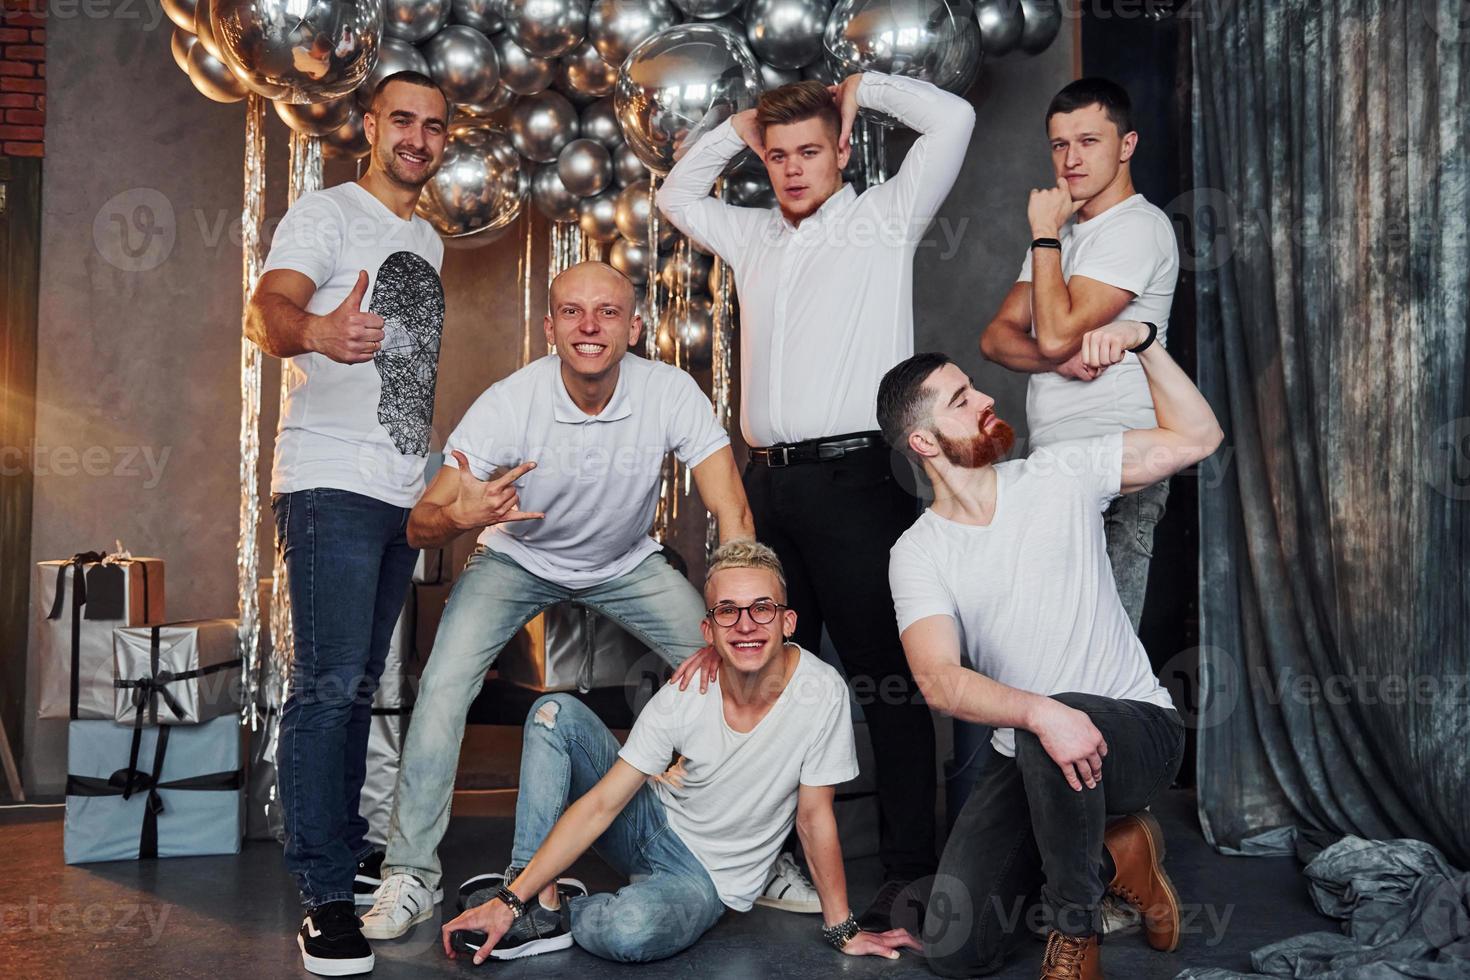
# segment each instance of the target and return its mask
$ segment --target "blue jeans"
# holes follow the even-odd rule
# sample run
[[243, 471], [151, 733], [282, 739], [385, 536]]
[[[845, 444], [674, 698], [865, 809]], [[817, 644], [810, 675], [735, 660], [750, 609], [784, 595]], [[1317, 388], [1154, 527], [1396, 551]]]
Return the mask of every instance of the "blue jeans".
[[1169, 490], [1169, 481], [1165, 480], [1133, 493], [1122, 495], [1113, 502], [1104, 514], [1105, 541], [1119, 597], [1135, 632], [1137, 632], [1145, 602], [1155, 530], [1164, 513]]
[[[688, 948], [722, 917], [724, 907], [708, 873], [668, 824], [665, 810], [652, 787], [645, 783], [593, 845], [596, 852], [622, 875], [636, 879], [613, 894], [604, 893], [575, 898], [569, 903], [574, 942], [597, 956], [620, 962], [644, 962], [665, 958]], [[519, 793], [511, 865], [525, 868], [568, 806], [588, 791], [615, 765], [620, 747], [613, 735], [586, 705], [569, 694], [551, 694], [536, 701], [525, 724]]]
[[418, 551], [407, 546], [406, 531], [409, 510], [349, 491], [323, 488], [276, 495], [272, 498], [279, 547], [284, 551], [293, 621], [294, 663], [289, 694], [282, 712], [277, 768], [283, 808], [286, 866], [296, 877], [303, 904], [312, 907], [335, 901], [351, 901], [356, 864], [373, 849], [365, 838], [369, 826], [358, 810], [364, 780], [372, 701], [385, 663], [392, 631], [403, 609]]
[[503, 646], [534, 616], [558, 602], [570, 601], [585, 605], [617, 622], [674, 666], [704, 646], [699, 624], [706, 613], [702, 596], [660, 554], [653, 554], [622, 576], [586, 589], [570, 589], [534, 575], [501, 553], [481, 547], [473, 553], [452, 591], [428, 661], [422, 676], [400, 766], [388, 836], [384, 873], [411, 873], [436, 890], [443, 874], [436, 850], [448, 826], [455, 778], [468, 709]]

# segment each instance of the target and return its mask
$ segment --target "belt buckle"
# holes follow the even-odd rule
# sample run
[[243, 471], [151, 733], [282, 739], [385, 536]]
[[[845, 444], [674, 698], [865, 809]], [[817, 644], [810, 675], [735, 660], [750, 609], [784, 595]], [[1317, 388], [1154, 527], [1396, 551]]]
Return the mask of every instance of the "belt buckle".
[[[773, 467], [785, 467], [790, 465], [789, 452], [789, 446], [784, 445], [767, 450], [768, 464]], [[774, 454], [775, 448], [779, 448], [781, 454], [780, 459], [780, 463], [776, 461]]]

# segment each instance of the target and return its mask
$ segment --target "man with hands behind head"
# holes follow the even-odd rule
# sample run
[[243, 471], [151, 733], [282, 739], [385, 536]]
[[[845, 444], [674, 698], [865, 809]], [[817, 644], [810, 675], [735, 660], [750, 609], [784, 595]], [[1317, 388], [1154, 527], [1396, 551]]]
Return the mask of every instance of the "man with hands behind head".
[[[886, 929], [906, 883], [932, 875], [935, 858], [935, 745], [931, 717], [918, 698], [891, 618], [886, 576], [888, 549], [913, 519], [916, 501], [897, 481], [874, 414], [874, 398], [882, 373], [913, 350], [913, 260], [916, 249], [959, 172], [974, 125], [974, 111], [966, 100], [917, 79], [868, 72], [829, 87], [810, 80], [763, 92], [756, 109], [738, 113], [688, 147], [659, 190], [657, 205], [674, 225], [728, 262], [740, 303], [742, 433], [753, 451], [743, 479], [761, 537], [782, 559], [799, 619], [797, 643], [816, 651], [825, 624], [851, 684], [873, 693], [859, 697], [873, 742], [880, 816], [880, 852], [886, 882], [862, 919], [865, 928]], [[919, 133], [896, 175], [860, 194], [841, 178], [851, 152], [850, 132], [860, 107], [889, 114]], [[734, 156], [748, 147], [763, 161], [779, 205], [770, 209], [736, 207], [709, 196], [711, 186]], [[777, 878], [764, 902], [781, 902], [794, 883]], [[810, 898], [801, 910], [816, 911]]]
[[245, 333], [264, 353], [281, 358], [290, 385], [275, 444], [271, 502], [286, 569], [293, 617], [294, 667], [281, 721], [278, 774], [284, 814], [285, 859], [307, 911], [297, 939], [306, 969], [328, 976], [369, 972], [375, 961], [354, 914], [354, 879], [377, 872], [358, 798], [364, 781], [371, 706], [418, 553], [405, 535], [409, 512], [424, 486], [444, 302], [439, 274], [444, 248], [436, 232], [414, 210], [423, 186], [440, 169], [450, 104], [431, 78], [401, 71], [379, 83], [362, 124], [372, 149], [367, 170], [360, 179], [303, 195], [281, 220], [247, 314]]
[[1105, 890], [1140, 908], [1150, 946], [1172, 951], [1179, 940], [1179, 901], [1162, 867], [1163, 835], [1145, 808], [1177, 772], [1184, 746], [1183, 726], [1124, 612], [1104, 549], [1103, 512], [1119, 494], [1137, 493], [1213, 453], [1222, 435], [1208, 403], [1160, 345], [1154, 325], [1122, 321], [1085, 334], [1078, 345], [1083, 367], [1107, 370], [1134, 355], [1146, 374], [1158, 425], [1049, 446], [1023, 459], [999, 462], [1011, 447], [1013, 432], [960, 369], [941, 354], [920, 354], [892, 368], [880, 388], [878, 413], [890, 442], [920, 464], [935, 488], [935, 500], [892, 550], [890, 577], [904, 648], [929, 706], [953, 717], [995, 728], [976, 783], [945, 845], [923, 935], [931, 968], [943, 976], [968, 977], [997, 971], [1017, 938], [1028, 934], [1022, 914], [1039, 893], [1050, 931], [1041, 973], [1044, 980], [1098, 980], [1100, 908]]
[[[1166, 345], [1168, 322], [1178, 270], [1177, 244], [1169, 218], [1134, 188], [1130, 169], [1139, 136], [1133, 129], [1130, 99], [1124, 89], [1107, 79], [1083, 78], [1061, 89], [1047, 109], [1046, 124], [1056, 184], [1030, 193], [1027, 211], [1032, 241], [1017, 281], [980, 340], [985, 357], [1030, 376], [1027, 398], [1029, 451], [1129, 428], [1153, 428], [1155, 421], [1147, 383], [1137, 358], [1129, 354], [1116, 364], [1088, 365], [1081, 356], [1081, 341], [1088, 332], [1120, 319], [1156, 322], [1159, 345]], [[1168, 493], [1168, 480], [1116, 500], [1106, 515], [1107, 548], [1119, 594], [1134, 630], [1138, 628], [1145, 598], [1154, 530], [1163, 513]]]
[[[663, 959], [686, 949], [721, 918], [725, 909], [750, 910], [793, 823], [803, 843], [820, 898], [823, 938], [846, 954], [897, 958], [901, 948], [920, 949], [905, 931], [860, 932], [847, 904], [845, 875], [833, 806], [834, 786], [857, 775], [848, 691], [838, 671], [790, 641], [798, 616], [788, 605], [780, 561], [766, 545], [738, 540], [720, 547], [710, 559], [700, 630], [722, 663], [710, 694], [666, 684], [640, 714], [623, 747], [585, 705], [571, 694], [552, 694], [534, 704], [525, 726], [514, 843], [502, 885], [470, 898], [471, 907], [441, 929], [445, 955], [470, 954], [477, 965], [488, 958], [513, 959], [577, 945], [597, 956], [622, 963]], [[630, 882], [613, 894], [572, 895], [557, 886], [557, 878], [591, 846]], [[680, 779], [652, 781], [676, 753], [684, 760]]]
[[401, 763], [380, 888], [362, 929], [369, 939], [394, 939], [431, 915], [442, 894], [437, 846], [445, 834], [467, 711], [503, 646], [535, 615], [558, 601], [580, 603], [612, 619], [675, 665], [705, 645], [698, 626], [705, 607], [696, 589], [665, 560], [650, 533], [665, 454], [672, 450], [691, 469], [703, 503], [717, 518], [721, 541], [753, 537], [753, 527], [726, 434], [693, 377], [672, 366], [626, 354], [642, 332], [631, 281], [607, 264], [585, 261], [562, 272], [551, 284], [545, 340], [557, 350], [491, 386], [472, 406], [446, 442], [446, 464], [413, 510], [408, 529], [410, 544], [441, 547], [465, 531], [479, 531], [479, 545], [454, 585], [422, 679]]

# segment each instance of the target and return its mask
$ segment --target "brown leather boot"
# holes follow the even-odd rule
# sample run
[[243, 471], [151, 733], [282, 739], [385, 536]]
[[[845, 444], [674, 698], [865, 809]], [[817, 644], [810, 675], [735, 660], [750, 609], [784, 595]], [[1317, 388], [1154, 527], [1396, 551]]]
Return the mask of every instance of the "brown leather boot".
[[1075, 937], [1056, 931], [1051, 931], [1048, 936], [1042, 964], [1041, 980], [1103, 980], [1099, 955], [1098, 936]]
[[1150, 947], [1170, 953], [1178, 947], [1180, 935], [1180, 916], [1178, 896], [1163, 867], [1165, 848], [1163, 833], [1155, 818], [1145, 810], [1119, 819], [1106, 828], [1104, 843], [1115, 865], [1115, 875], [1107, 890], [1138, 908], [1142, 914], [1145, 935]]

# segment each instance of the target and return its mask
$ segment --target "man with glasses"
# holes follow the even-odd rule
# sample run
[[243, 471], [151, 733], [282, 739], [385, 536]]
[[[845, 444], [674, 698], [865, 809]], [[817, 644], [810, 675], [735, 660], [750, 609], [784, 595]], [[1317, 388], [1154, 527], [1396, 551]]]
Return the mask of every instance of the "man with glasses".
[[[824, 917], [823, 938], [843, 953], [897, 959], [899, 949], [920, 947], [906, 931], [860, 932], [847, 902], [845, 877], [833, 808], [835, 786], [858, 774], [846, 683], [835, 669], [790, 641], [798, 617], [788, 606], [782, 567], [771, 548], [742, 539], [724, 545], [712, 556], [705, 586], [706, 615], [699, 627], [720, 658], [716, 693], [664, 686], [640, 715], [623, 747], [585, 705], [569, 694], [548, 695], [534, 704], [525, 726], [514, 843], [504, 882], [469, 898], [470, 908], [442, 928], [445, 954], [469, 953], [477, 965], [488, 958], [511, 959], [578, 945], [592, 954], [622, 963], [663, 959], [687, 949], [729, 909], [746, 912], [761, 893], [783, 842], [794, 824], [812, 869]], [[591, 846], [631, 883], [610, 894], [574, 894], [558, 887], [557, 877]], [[684, 760], [678, 777], [652, 781], [677, 753]]]

